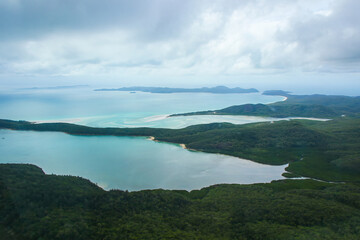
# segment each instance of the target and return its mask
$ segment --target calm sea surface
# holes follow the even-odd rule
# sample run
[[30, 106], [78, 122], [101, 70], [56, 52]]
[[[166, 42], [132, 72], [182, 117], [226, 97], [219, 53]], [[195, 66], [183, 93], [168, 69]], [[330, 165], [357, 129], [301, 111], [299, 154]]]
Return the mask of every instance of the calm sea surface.
[[138, 92], [134, 94], [127, 92], [98, 92], [85, 88], [86, 89], [66, 90], [48, 90], [14, 91], [10, 93], [0, 93], [0, 118], [19, 120], [42, 121], [58, 121], [73, 122], [91, 126], [104, 127], [108, 126], [117, 127], [138, 127], [142, 126], [155, 127], [179, 128], [195, 124], [225, 121], [239, 124], [258, 121], [271, 120], [266, 118], [237, 116], [198, 116], [186, 117], [166, 118], [168, 114], [208, 110], [214, 110], [224, 108], [233, 105], [237, 105], [247, 103], [267, 103], [279, 101], [284, 97], [276, 96], [264, 96], [259, 93], [245, 94], [225, 94], [191, 93], [155, 94]]
[[[210, 154], [190, 151], [183, 149], [177, 145], [150, 141], [145, 138], [135, 137], [91, 136], [73, 136], [62, 133], [0, 130], [0, 163], [33, 163], [42, 168], [46, 173], [81, 176], [89, 179], [106, 189], [116, 188], [126, 190], [135, 190], [161, 188], [170, 189], [196, 189], [218, 183], [245, 183], [268, 182], [275, 179], [281, 179], [285, 166], [268, 166], [237, 158], [216, 154]], [[233, 105], [248, 103], [267, 103], [282, 100], [282, 97], [270, 96], [265, 96], [258, 94], [217, 94], [195, 93], [162, 94], [140, 93], [131, 94], [127, 92], [95, 92], [90, 89], [78, 89], [76, 90], [39, 90], [6, 92], [0, 93], [0, 118], [6, 119], [40, 121], [63, 121], [102, 127], [110, 126], [127, 127], [137, 127], [141, 126], [178, 128], [201, 123], [220, 122], [246, 123], [273, 119], [250, 117], [208, 116], [166, 118], [167, 114], [224, 108]]]

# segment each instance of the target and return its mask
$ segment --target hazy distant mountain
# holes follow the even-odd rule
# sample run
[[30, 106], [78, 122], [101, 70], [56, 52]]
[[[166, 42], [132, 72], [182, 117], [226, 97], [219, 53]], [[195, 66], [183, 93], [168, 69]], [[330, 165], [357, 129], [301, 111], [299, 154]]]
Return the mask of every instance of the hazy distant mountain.
[[280, 90], [267, 90], [263, 92], [263, 95], [273, 95], [286, 96], [290, 94], [292, 92]]
[[248, 89], [238, 88], [240, 87], [233, 88], [229, 88], [225, 86], [218, 86], [210, 88], [206, 87], [200, 88], [179, 88], [157, 87], [146, 87], [137, 86], [133, 87], [125, 87], [114, 89], [95, 89], [95, 91], [137, 91], [155, 93], [176, 93], [191, 92], [195, 92], [216, 93], [252, 93], [259, 92], [257, 89], [253, 88]]
[[62, 86], [46, 87], [37, 87], [25, 88], [21, 88], [21, 90], [54, 90], [67, 89], [78, 88], [89, 87], [89, 85], [72, 85], [68, 86]]

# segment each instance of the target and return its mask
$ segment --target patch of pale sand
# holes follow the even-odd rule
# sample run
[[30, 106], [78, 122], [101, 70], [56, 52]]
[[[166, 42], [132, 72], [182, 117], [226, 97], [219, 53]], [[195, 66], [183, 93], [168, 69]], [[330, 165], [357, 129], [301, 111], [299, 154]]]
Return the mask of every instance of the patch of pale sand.
[[183, 149], [187, 149], [185, 144], [179, 144]]
[[169, 117], [171, 115], [166, 114], [168, 115], [156, 115], [143, 118], [143, 122], [151, 122], [156, 121], [163, 120]]
[[293, 120], [297, 119], [306, 120], [321, 121], [329, 121], [333, 119], [314, 118], [308, 117], [287, 117], [289, 118], [284, 118], [284, 120], [288, 120], [295, 119]]
[[32, 121], [37, 124], [44, 123], [77, 123], [83, 120], [84, 119], [79, 118], [76, 118], [72, 119], [65, 119], [49, 120], [38, 120]]

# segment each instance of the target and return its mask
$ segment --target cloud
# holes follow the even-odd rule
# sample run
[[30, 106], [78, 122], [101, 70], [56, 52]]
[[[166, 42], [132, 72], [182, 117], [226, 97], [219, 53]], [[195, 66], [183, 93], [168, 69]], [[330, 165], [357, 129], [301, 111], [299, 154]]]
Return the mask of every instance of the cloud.
[[0, 31], [4, 34], [1, 34], [0, 39], [35, 38], [51, 33], [59, 31], [100, 31], [103, 29], [120, 29], [142, 33], [148, 37], [157, 38], [174, 34], [178, 27], [183, 26], [177, 23], [184, 23], [191, 20], [197, 10], [197, 4], [189, 0], [180, 1], [170, 0], [148, 0], [138, 1], [116, 0], [99, 1], [97, 0], [37, 0], [33, 1], [21, 0], [2, 0], [0, 3]]
[[360, 17], [356, 9], [360, 9], [360, 1], [347, 0], [345, 1], [338, 1], [334, 4], [333, 9], [328, 9], [316, 12], [308, 16], [304, 19], [297, 19], [291, 22], [288, 30], [281, 33], [279, 37], [279, 41], [283, 41], [289, 43], [297, 43], [297, 52], [305, 58], [302, 63], [306, 68], [314, 70], [339, 71], [354, 71], [359, 66], [360, 60], [360, 28], [358, 24]]
[[72, 1], [68, 0], [2, 0], [0, 6], [0, 74], [47, 76], [144, 76], [156, 78], [172, 76], [203, 76], [207, 75], [222, 76], [239, 76], [255, 74], [284, 74], [295, 71], [306, 72], [359, 72], [360, 54], [360, 17], [356, 10], [360, 8], [360, 1], [354, 0], [312, 1], [308, 0], [288, 1], [284, 0], [228, 1], [157, 0], [129, 1], [109, 0], [105, 1], [85, 0]]

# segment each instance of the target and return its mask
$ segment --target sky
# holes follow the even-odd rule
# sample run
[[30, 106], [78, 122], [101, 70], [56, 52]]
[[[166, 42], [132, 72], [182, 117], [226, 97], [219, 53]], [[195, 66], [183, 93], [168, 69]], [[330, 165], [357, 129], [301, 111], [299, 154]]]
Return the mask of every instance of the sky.
[[190, 87], [226, 85], [232, 87], [267, 89], [282, 89], [297, 92], [312, 92], [359, 95], [360, 81], [360, 0], [355, 0], [222, 0], [75, 0], [0, 0], [0, 87], [18, 86], [25, 87], [87, 84], [98, 87], [118, 87], [138, 85], [151, 86]]

